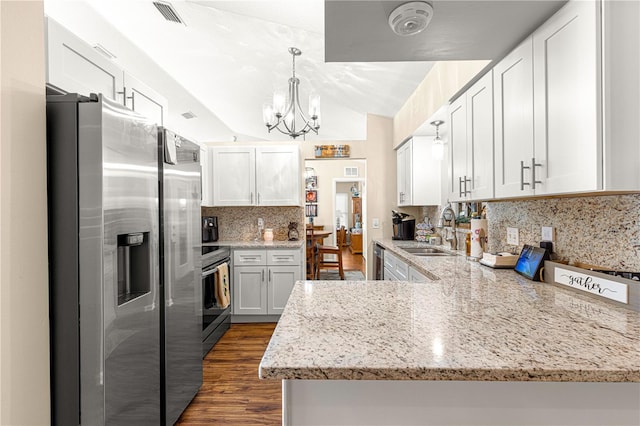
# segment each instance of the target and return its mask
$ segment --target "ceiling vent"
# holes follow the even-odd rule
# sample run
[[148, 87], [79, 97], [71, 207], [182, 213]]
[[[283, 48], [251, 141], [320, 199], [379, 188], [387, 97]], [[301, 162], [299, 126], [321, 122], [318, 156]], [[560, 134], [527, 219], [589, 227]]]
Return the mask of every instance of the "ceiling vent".
[[345, 167], [344, 170], [344, 176], [347, 177], [358, 177], [358, 167]]
[[173, 6], [169, 2], [161, 1], [154, 1], [153, 4], [166, 20], [172, 22], [184, 24], [184, 23]]
[[189, 111], [188, 111], [181, 114], [185, 119], [192, 119], [197, 117], [193, 112]]
[[408, 36], [417, 34], [424, 30], [429, 24], [433, 16], [433, 8], [429, 3], [423, 2], [409, 2], [401, 5], [394, 9], [389, 16], [388, 23], [395, 34], [402, 36]]

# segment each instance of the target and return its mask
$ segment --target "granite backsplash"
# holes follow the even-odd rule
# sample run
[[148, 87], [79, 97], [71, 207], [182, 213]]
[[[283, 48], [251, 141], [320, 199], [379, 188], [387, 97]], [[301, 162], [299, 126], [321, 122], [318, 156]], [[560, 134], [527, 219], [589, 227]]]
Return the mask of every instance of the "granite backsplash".
[[[560, 259], [591, 264], [624, 271], [640, 271], [640, 194], [629, 194], [588, 197], [540, 199], [534, 200], [502, 201], [489, 202], [487, 206], [488, 232], [488, 246], [486, 251], [494, 252], [499, 251], [519, 252], [524, 244], [538, 245], [541, 238], [541, 226], [551, 226], [555, 228], [554, 250]], [[515, 227], [519, 229], [519, 247], [506, 244], [506, 227]]]
[[297, 222], [300, 236], [304, 234], [304, 223], [305, 219], [303, 207], [269, 207], [257, 206], [253, 207], [202, 207], [201, 212], [203, 216], [217, 216], [219, 227], [219, 240], [252, 241], [263, 237], [258, 235], [258, 218], [264, 218], [265, 228], [272, 228], [274, 233], [274, 240], [281, 241], [287, 240], [288, 230], [288, 226], [290, 222]]

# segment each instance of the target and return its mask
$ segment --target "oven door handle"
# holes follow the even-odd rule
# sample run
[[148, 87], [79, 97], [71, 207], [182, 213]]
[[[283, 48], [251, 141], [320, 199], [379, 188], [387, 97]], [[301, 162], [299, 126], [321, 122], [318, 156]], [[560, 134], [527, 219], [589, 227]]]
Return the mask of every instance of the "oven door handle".
[[202, 276], [203, 278], [213, 274], [218, 271], [219, 267], [216, 267], [210, 270], [204, 271], [203, 270]]

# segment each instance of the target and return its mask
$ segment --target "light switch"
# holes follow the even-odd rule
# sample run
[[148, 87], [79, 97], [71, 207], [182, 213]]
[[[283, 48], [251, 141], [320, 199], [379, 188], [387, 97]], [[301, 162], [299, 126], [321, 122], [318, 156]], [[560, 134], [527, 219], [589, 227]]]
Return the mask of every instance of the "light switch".
[[377, 229], [381, 226], [380, 225], [379, 218], [373, 218], [372, 221], [372, 228]]
[[554, 227], [542, 227], [541, 230], [541, 240], [544, 241], [555, 241]]
[[515, 246], [519, 245], [519, 232], [518, 228], [514, 228], [508, 227], [507, 230], [507, 244], [510, 245], [515, 245]]

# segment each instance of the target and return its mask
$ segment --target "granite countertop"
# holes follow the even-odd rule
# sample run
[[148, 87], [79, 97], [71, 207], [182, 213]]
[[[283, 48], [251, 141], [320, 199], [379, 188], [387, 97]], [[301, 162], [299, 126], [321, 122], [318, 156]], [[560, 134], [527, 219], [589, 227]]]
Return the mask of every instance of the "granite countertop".
[[421, 243], [382, 240], [378, 242], [411, 264], [436, 275], [438, 279], [429, 283], [377, 281], [303, 281], [296, 284], [260, 365], [260, 378], [267, 379], [456, 380], [513, 381], [640, 382], [640, 314], [599, 300], [551, 285], [530, 281], [510, 270], [493, 270], [459, 256], [443, 257], [414, 257], [397, 250], [397, 246], [416, 245]]
[[301, 248], [304, 244], [304, 240], [292, 241], [271, 241], [273, 242], [258, 241], [225, 240], [224, 240], [219, 240], [219, 241], [208, 243], [203, 243], [202, 246], [228, 246], [235, 249], [262, 249], [275, 248], [279, 249], [294, 248]]

